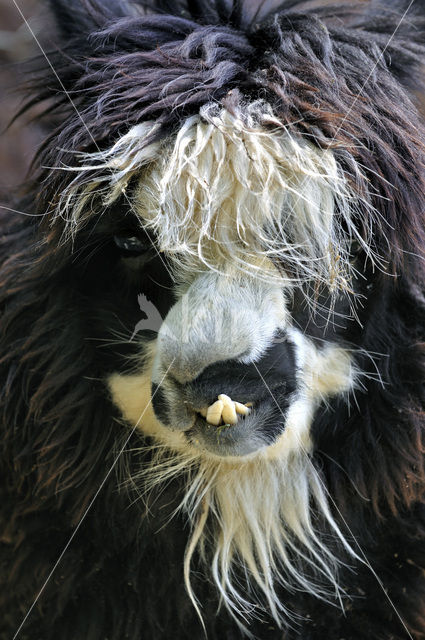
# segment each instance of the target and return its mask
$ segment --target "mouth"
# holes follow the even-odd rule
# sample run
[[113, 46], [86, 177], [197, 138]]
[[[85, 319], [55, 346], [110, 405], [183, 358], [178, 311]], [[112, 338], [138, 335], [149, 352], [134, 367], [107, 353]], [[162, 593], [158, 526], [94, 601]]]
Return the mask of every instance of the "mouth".
[[217, 400], [209, 406], [201, 409], [197, 414], [204, 419], [209, 426], [214, 426], [218, 428], [229, 428], [236, 425], [240, 419], [243, 419], [251, 413], [251, 409], [253, 406], [253, 402], [248, 402], [245, 404], [235, 401], [225, 394], [220, 394]]
[[196, 413], [195, 421], [191, 428], [185, 432], [185, 436], [190, 444], [197, 449], [221, 458], [249, 456], [270, 445], [284, 430], [284, 421], [281, 410], [276, 408], [276, 405], [272, 398], [266, 398], [256, 402], [238, 403], [234, 408], [234, 412], [224, 410], [218, 402], [223, 402], [221, 397], [207, 409], [203, 408]]

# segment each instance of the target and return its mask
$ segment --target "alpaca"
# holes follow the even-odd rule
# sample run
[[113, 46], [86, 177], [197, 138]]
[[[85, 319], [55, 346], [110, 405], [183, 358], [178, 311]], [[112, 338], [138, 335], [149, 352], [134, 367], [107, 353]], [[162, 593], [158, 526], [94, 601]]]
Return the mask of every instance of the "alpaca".
[[52, 124], [34, 160], [25, 193], [12, 207], [29, 215], [2, 213], [0, 296], [2, 466], [1, 502], [0, 638], [82, 640], [240, 640], [400, 640], [425, 638], [424, 379], [424, 124], [415, 102], [425, 56], [425, 14], [420, 2], [359, 0], [334, 6], [316, 1], [180, 0], [51, 0], [58, 44], [33, 63], [26, 88], [30, 97], [21, 112], [38, 103]]

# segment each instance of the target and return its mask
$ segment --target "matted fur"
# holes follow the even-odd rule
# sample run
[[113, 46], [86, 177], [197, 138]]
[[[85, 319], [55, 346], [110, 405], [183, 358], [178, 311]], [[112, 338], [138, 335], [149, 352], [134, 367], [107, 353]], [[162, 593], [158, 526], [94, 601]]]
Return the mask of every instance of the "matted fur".
[[[82, 156], [79, 170], [84, 178], [71, 183], [61, 196], [58, 211], [67, 221], [67, 233], [76, 233], [93, 207], [108, 207], [125, 194], [145, 227], [153, 230], [160, 250], [173, 256], [172, 265], [183, 267], [189, 274], [204, 266], [215, 269], [232, 262], [242, 271], [250, 271], [260, 278], [276, 278], [279, 272], [267, 268], [264, 257], [273, 259], [282, 265], [281, 282], [286, 285], [309, 283], [313, 289], [319, 285], [328, 286], [331, 291], [353, 291], [352, 280], [355, 270], [351, 260], [351, 245], [355, 240], [373, 264], [380, 263], [372, 242], [372, 229], [379, 221], [366, 192], [361, 197], [349, 185], [331, 150], [320, 150], [292, 127], [285, 126], [273, 113], [269, 105], [261, 101], [245, 105], [241, 103], [235, 113], [211, 103], [203, 106], [198, 114], [183, 122], [175, 140], [152, 143], [159, 125], [149, 122], [135, 126], [108, 150]], [[130, 180], [142, 171], [142, 177], [130, 194], [127, 189]], [[90, 175], [94, 171], [104, 173], [91, 182]], [[357, 167], [359, 181], [365, 178]]]

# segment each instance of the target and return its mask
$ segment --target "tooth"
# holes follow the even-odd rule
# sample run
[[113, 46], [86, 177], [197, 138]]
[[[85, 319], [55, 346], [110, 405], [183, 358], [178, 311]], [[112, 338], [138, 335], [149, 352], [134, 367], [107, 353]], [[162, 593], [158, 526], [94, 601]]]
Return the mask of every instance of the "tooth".
[[219, 425], [221, 420], [224, 403], [220, 400], [218, 400], [209, 406], [206, 414], [206, 418], [207, 422], [215, 426]]
[[233, 402], [229, 403], [225, 402], [222, 413], [222, 417], [224, 422], [230, 424], [236, 424], [238, 419], [237, 416], [234, 403]]
[[243, 415], [245, 416], [250, 414], [251, 410], [248, 406], [245, 405], [238, 402], [234, 402], [235, 409], [238, 414]]
[[218, 397], [220, 401], [222, 401], [224, 405], [223, 409], [222, 416], [224, 422], [230, 424], [237, 424], [237, 417], [235, 408], [235, 404], [230, 397], [225, 394], [220, 394]]
[[202, 408], [199, 410], [199, 414], [200, 413], [202, 417], [206, 418], [207, 414], [207, 412], [208, 408]]

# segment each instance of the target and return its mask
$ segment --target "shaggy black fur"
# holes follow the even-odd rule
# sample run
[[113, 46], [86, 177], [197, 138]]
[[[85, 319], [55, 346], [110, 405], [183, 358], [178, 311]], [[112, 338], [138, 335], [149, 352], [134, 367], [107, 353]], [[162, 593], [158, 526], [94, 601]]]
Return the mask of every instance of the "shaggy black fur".
[[[140, 317], [136, 297], [141, 285], [123, 265], [112, 235], [133, 228], [135, 223], [123, 202], [99, 221], [88, 214], [81, 222], [74, 244], [60, 242], [66, 221], [54, 215], [57, 198], [71, 178], [69, 173], [50, 168], [76, 164], [75, 152], [106, 148], [133, 125], [152, 118], [162, 125], [159, 135], [166, 136], [208, 100], [223, 101], [230, 110], [237, 101], [265, 98], [283, 122], [294, 123], [320, 147], [331, 147], [359, 193], [369, 190], [382, 221], [373, 232], [377, 251], [387, 259], [386, 273], [374, 272], [361, 253], [353, 257], [364, 276], [356, 285], [364, 297], [359, 322], [342, 328], [312, 319], [295, 295], [292, 312], [308, 336], [333, 340], [371, 352], [359, 366], [370, 375], [355, 404], [338, 398], [320, 409], [314, 423], [315, 463], [326, 481], [342, 531], [355, 537], [373, 569], [360, 565], [344, 569], [345, 613], [302, 593], [282, 593], [282, 601], [298, 615], [285, 632], [266, 619], [249, 627], [260, 640], [400, 640], [425, 638], [424, 297], [424, 125], [406, 91], [419, 83], [419, 68], [425, 57], [425, 21], [420, 0], [412, 4], [406, 19], [398, 26], [407, 3], [378, 4], [361, 1], [333, 7], [287, 0], [275, 10], [221, 1], [156, 2], [156, 14], [139, 15], [123, 1], [51, 0], [62, 36], [62, 47], [49, 55], [58, 77], [46, 66], [30, 83], [36, 91], [32, 104], [48, 99], [46, 109], [60, 121], [35, 158], [29, 191], [18, 207], [42, 217], [2, 219], [0, 288], [1, 438], [0, 638], [12, 638], [54, 567], [54, 571], [17, 637], [21, 640], [177, 640], [202, 638], [202, 630], [182, 584], [182, 560], [188, 532], [182, 519], [168, 517], [180, 499], [177, 481], [153, 500], [149, 517], [132, 492], [117, 487], [144, 463], [139, 434], [132, 436], [112, 473], [106, 475], [128, 434], [110, 401], [103, 380], [108, 372], [124, 369], [134, 346], [110, 343], [119, 335], [127, 335]], [[195, 580], [210, 640], [241, 639], [239, 628], [218, 605], [216, 591], [201, 574]], [[164, 315], [170, 304], [168, 272], [155, 256], [144, 273], [143, 289]], [[353, 159], [363, 167], [364, 176], [355, 175]], [[59, 563], [55, 564], [73, 534], [74, 538]]]

